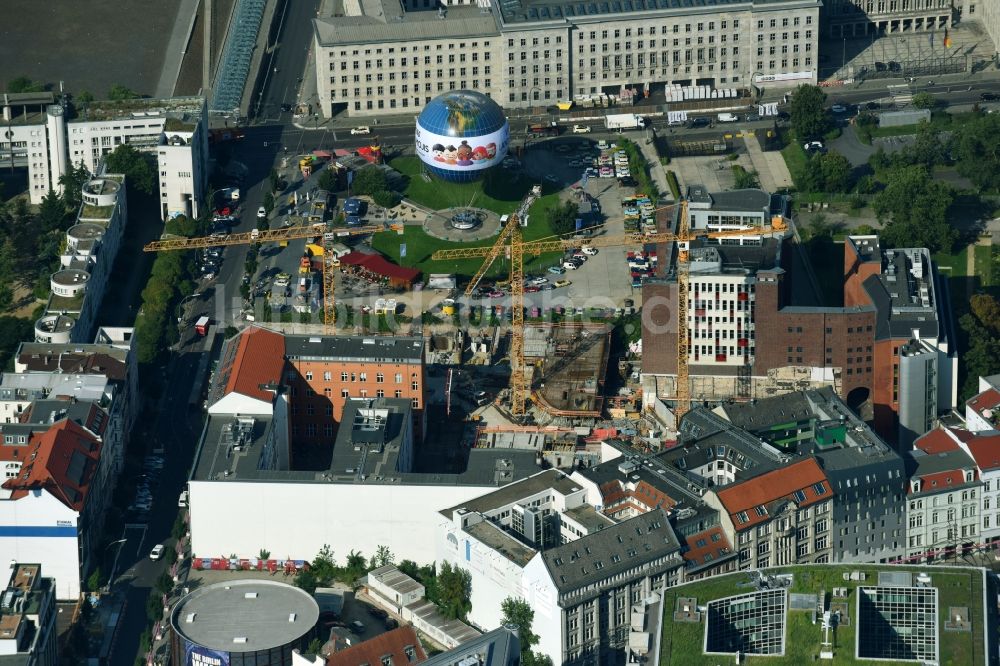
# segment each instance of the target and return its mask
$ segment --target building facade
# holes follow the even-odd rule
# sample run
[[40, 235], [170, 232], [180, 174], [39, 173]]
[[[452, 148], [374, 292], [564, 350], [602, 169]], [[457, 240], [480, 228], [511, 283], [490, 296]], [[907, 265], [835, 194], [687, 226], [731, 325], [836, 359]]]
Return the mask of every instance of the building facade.
[[883, 0], [827, 0], [822, 15], [824, 33], [831, 38], [849, 38], [896, 33], [931, 31], [943, 31], [953, 25], [957, 9], [967, 0], [913, 0], [909, 2], [887, 2]]
[[914, 450], [908, 453], [908, 466], [912, 467], [907, 496], [907, 548], [906, 559], [910, 561], [929, 561], [965, 552], [981, 541], [980, 520], [979, 514], [983, 489], [975, 461], [954, 439], [961, 434], [937, 428], [917, 439]]
[[156, 156], [161, 216], [165, 219], [180, 214], [198, 218], [203, 212], [208, 178], [208, 134], [207, 107], [203, 97], [125, 100], [118, 102], [91, 102], [80, 109], [78, 118], [67, 119], [65, 109], [54, 101], [52, 93], [23, 95], [3, 95], [0, 100], [6, 132], [0, 141], [0, 158], [4, 163], [27, 168], [29, 193], [32, 203], [38, 204], [50, 190], [61, 192], [59, 178], [72, 166], [82, 164], [93, 174], [100, 174], [102, 158], [120, 145], [126, 144]]
[[54, 592], [55, 584], [53, 578], [43, 577], [41, 565], [11, 562], [10, 577], [0, 603], [0, 662], [25, 666], [54, 666], [58, 663], [56, 619], [57, 611]]
[[709, 490], [705, 495], [705, 503], [720, 511], [726, 535], [739, 551], [740, 569], [753, 569], [792, 564], [832, 562], [832, 518], [833, 496], [829, 482], [816, 460], [807, 459], [718, 490]]
[[416, 112], [440, 92], [467, 87], [485, 93], [506, 108], [537, 107], [609, 93], [627, 99], [672, 85], [709, 85], [720, 88], [749, 88], [750, 84], [793, 85], [816, 82], [819, 4], [817, 0], [783, 0], [764, 4], [752, 2], [685, 4], [646, 0], [628, 8], [608, 5], [581, 5], [544, 0], [520, 4], [500, 3], [453, 3], [440, 7], [418, 2], [395, 3], [384, 1], [371, 3], [345, 2], [343, 15], [317, 18], [314, 23], [318, 100], [324, 116], [343, 110], [350, 116], [366, 117]]

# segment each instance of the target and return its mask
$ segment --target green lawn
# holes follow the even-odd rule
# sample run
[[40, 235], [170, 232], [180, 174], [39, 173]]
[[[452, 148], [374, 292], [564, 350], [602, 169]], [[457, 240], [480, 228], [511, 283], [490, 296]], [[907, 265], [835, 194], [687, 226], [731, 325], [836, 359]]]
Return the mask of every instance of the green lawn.
[[[931, 116], [930, 125], [938, 131], [951, 130], [978, 117], [970, 112], [965, 112], [952, 114], [944, 111], [934, 111]], [[919, 125], [917, 124], [892, 127], [873, 127], [870, 131], [872, 137], [885, 137], [911, 135], [916, 135]]]
[[[432, 177], [430, 183], [422, 178], [419, 160], [414, 157], [404, 157], [391, 161], [392, 166], [410, 179], [403, 196], [419, 204], [438, 209], [469, 204], [491, 210], [499, 214], [506, 214], [514, 211], [535, 182], [527, 178], [520, 178], [504, 170], [495, 170], [482, 180], [469, 183], [451, 183]], [[468, 244], [444, 241], [429, 235], [416, 225], [407, 225], [402, 236], [391, 233], [376, 234], [372, 241], [373, 247], [393, 261], [404, 266], [417, 268], [426, 273], [454, 273], [460, 276], [472, 276], [483, 261], [478, 258], [448, 261], [434, 261], [429, 258], [437, 250], [464, 247], [490, 246], [494, 240]], [[559, 204], [559, 190], [545, 183], [542, 197], [529, 209], [529, 226], [523, 229], [523, 238], [529, 242], [554, 235], [548, 223], [548, 210]], [[552, 253], [538, 257], [525, 257], [525, 269], [538, 271], [556, 263], [559, 253]], [[506, 276], [510, 263], [502, 259], [494, 263], [487, 275], [491, 277]], [[406, 244], [406, 257], [400, 257], [400, 244]]]
[[[985, 648], [983, 640], [982, 576], [978, 570], [940, 567], [909, 568], [891, 567], [896, 571], [926, 572], [932, 576], [932, 584], [939, 589], [940, 651], [942, 664], [957, 666], [985, 662]], [[661, 666], [713, 666], [727, 661], [720, 655], [707, 656], [702, 653], [705, 628], [705, 618], [699, 623], [672, 622], [677, 597], [696, 597], [698, 606], [705, 606], [709, 600], [750, 592], [750, 587], [737, 585], [750, 580], [747, 573], [712, 578], [668, 589], [664, 593], [664, 618], [661, 642]], [[861, 664], [872, 666], [898, 664], [902, 662], [859, 661], [854, 659], [855, 633], [857, 626], [855, 589], [860, 583], [853, 581], [844, 581], [842, 574], [846, 571], [860, 570], [867, 572], [867, 580], [861, 585], [877, 585], [877, 570], [888, 568], [875, 565], [839, 566], [815, 565], [789, 568], [784, 570], [795, 575], [791, 592], [814, 593], [826, 592], [828, 604], [833, 587], [847, 587], [850, 591], [847, 602], [850, 621], [848, 625], [839, 627], [833, 639], [835, 656], [831, 663], [835, 666]], [[811, 612], [788, 610], [784, 657], [746, 657], [744, 663], [774, 666], [796, 666], [814, 662], [821, 648], [823, 633], [820, 624], [811, 624]], [[949, 632], [942, 629], [951, 606], [969, 606], [972, 623], [972, 632]], [[779, 573], [782, 569], [772, 569], [768, 573]]]
[[975, 255], [974, 258], [975, 274], [980, 280], [980, 286], [985, 287], [989, 287], [994, 286], [993, 279], [993, 247], [989, 245], [975, 245], [974, 250]]
[[962, 277], [967, 276], [967, 248], [963, 247], [954, 253], [944, 253], [940, 252], [932, 255], [932, 259], [945, 274], [945, 277]]
[[801, 174], [805, 168], [807, 157], [805, 152], [800, 144], [796, 141], [791, 141], [780, 151], [783, 157], [790, 174], [792, 176], [793, 182], [799, 180]]

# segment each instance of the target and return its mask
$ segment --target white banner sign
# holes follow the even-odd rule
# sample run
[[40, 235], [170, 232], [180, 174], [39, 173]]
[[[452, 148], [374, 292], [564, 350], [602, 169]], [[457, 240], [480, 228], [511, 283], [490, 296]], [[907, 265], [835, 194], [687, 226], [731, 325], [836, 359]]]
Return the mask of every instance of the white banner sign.
[[490, 134], [478, 136], [455, 137], [431, 133], [417, 125], [415, 135], [415, 147], [417, 156], [427, 165], [441, 169], [457, 171], [473, 171], [489, 168], [500, 162], [507, 155], [509, 139], [509, 123], [505, 122], [502, 128]]
[[756, 75], [753, 82], [757, 83], [803, 80], [812, 80], [814, 76], [814, 71], [805, 71], [803, 72], [798, 72], [782, 73], [766, 75]]

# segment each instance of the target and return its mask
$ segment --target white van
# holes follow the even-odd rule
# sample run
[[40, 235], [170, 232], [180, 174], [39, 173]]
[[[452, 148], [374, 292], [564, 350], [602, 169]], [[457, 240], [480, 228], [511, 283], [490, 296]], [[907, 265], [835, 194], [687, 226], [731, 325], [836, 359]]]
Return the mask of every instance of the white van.
[[717, 116], [717, 120], [722, 123], [727, 123], [736, 122], [740, 119], [736, 114], [730, 113], [719, 113]]

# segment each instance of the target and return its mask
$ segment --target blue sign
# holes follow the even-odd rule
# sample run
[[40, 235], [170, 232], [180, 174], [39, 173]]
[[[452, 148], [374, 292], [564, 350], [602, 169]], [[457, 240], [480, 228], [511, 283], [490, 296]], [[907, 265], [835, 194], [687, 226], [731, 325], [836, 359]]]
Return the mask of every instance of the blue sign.
[[185, 651], [184, 666], [229, 666], [230, 662], [230, 653], [213, 650], [193, 643], [189, 641], [185, 641]]

